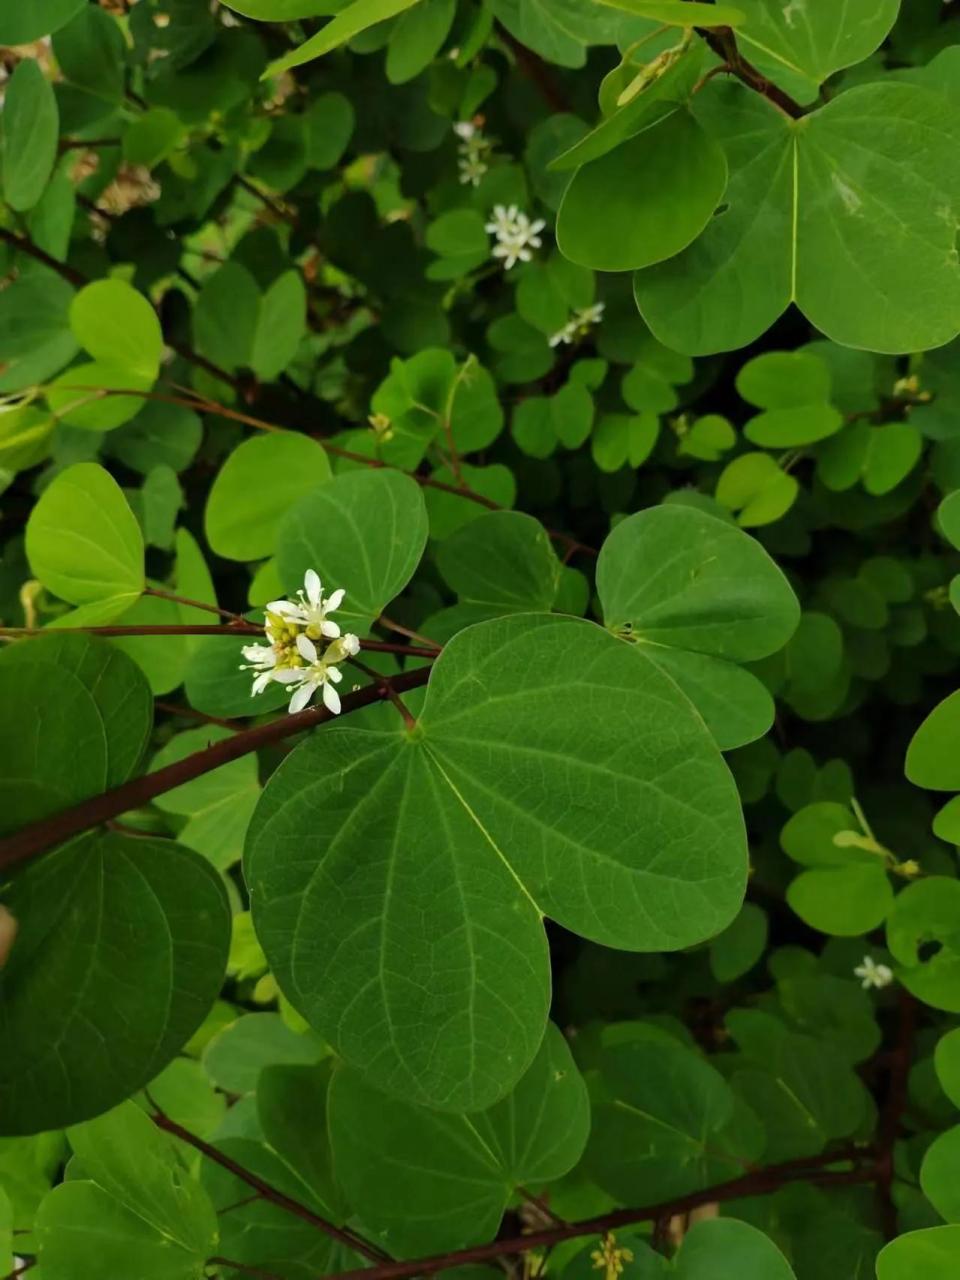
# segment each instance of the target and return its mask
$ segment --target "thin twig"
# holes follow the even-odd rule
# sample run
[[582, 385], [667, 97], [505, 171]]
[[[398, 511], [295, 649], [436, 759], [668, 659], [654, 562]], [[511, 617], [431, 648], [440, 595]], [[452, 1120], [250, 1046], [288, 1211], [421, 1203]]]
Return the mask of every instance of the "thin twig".
[[230, 619], [236, 623], [246, 625], [247, 620], [237, 613], [222, 608], [216, 605], [181, 596], [159, 588], [147, 586], [144, 589], [144, 594], [168, 600], [178, 604], [214, 614]]
[[[0, 869], [7, 870], [30, 860], [79, 833], [147, 803], [163, 793], [245, 755], [278, 742], [335, 718], [322, 706], [312, 706], [301, 711], [248, 729], [161, 769], [138, 777], [35, 823], [0, 841]], [[388, 695], [383, 685], [399, 693], [426, 685], [432, 666], [423, 666], [344, 696], [341, 714], [347, 714], [384, 700]]]
[[262, 1198], [321, 1231], [348, 1248], [375, 1262], [381, 1262], [386, 1256], [382, 1251], [357, 1236], [348, 1229], [340, 1228], [316, 1212], [265, 1181], [204, 1140], [195, 1135], [164, 1113], [148, 1095], [148, 1099], [155, 1110], [151, 1117], [157, 1127], [191, 1146], [212, 1162], [225, 1169], [257, 1192]]
[[593, 1218], [446, 1253], [407, 1261], [389, 1262], [366, 1269], [341, 1272], [327, 1280], [407, 1280], [421, 1274], [428, 1275], [442, 1270], [519, 1254], [570, 1239], [591, 1235], [601, 1236], [609, 1230], [688, 1211], [704, 1204], [772, 1193], [787, 1183], [802, 1179], [817, 1186], [828, 1187], [859, 1185], [874, 1181], [875, 1170], [872, 1164], [840, 1172], [825, 1171], [822, 1166], [837, 1162], [837, 1155], [826, 1154], [819, 1158], [821, 1168], [796, 1169], [794, 1162], [758, 1170], [721, 1184], [674, 1200], [642, 1208], [625, 1208]]

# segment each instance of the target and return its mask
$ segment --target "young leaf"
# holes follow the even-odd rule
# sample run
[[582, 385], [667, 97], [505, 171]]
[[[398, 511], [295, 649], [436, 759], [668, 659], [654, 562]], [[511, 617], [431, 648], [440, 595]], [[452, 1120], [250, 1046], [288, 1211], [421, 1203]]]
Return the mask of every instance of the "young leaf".
[[270, 64], [264, 74], [264, 78], [274, 77], [323, 55], [354, 37], [371, 26], [396, 16], [412, 6], [418, 0], [353, 0], [346, 8], [339, 11], [333, 19], [302, 45]]
[[141, 530], [119, 486], [105, 469], [94, 463], [79, 463], [60, 473], [45, 490], [31, 512], [26, 531], [26, 549], [32, 571], [43, 584], [62, 599], [85, 608], [84, 620], [106, 622], [128, 609], [144, 590], [144, 550]]

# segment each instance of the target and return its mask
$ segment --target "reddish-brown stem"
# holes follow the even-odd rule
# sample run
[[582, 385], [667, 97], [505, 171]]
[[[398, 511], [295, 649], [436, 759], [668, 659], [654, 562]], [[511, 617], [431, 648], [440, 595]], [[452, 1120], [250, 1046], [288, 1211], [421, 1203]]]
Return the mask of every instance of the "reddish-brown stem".
[[256, 1191], [262, 1198], [321, 1231], [345, 1246], [376, 1263], [381, 1261], [386, 1255], [347, 1229], [340, 1228], [311, 1209], [265, 1181], [233, 1160], [218, 1149], [192, 1133], [160, 1110], [151, 1102], [155, 1109], [151, 1117], [157, 1127], [186, 1143], [203, 1154], [207, 1159], [223, 1168]]
[[876, 1175], [873, 1164], [838, 1172], [826, 1170], [823, 1166], [838, 1162], [838, 1156], [828, 1154], [819, 1158], [819, 1168], [798, 1168], [795, 1162], [767, 1167], [678, 1199], [642, 1208], [626, 1208], [596, 1217], [442, 1254], [407, 1261], [389, 1262], [366, 1269], [341, 1272], [328, 1280], [404, 1280], [472, 1263], [484, 1262], [554, 1245], [565, 1240], [590, 1235], [601, 1235], [610, 1230], [686, 1212], [705, 1204], [771, 1193], [787, 1183], [801, 1179], [822, 1187], [859, 1185], [873, 1181]]
[[750, 89], [764, 97], [791, 119], [798, 119], [805, 114], [804, 109], [798, 102], [767, 78], [742, 55], [737, 45], [734, 31], [730, 27], [721, 26], [713, 28], [696, 28], [697, 33], [717, 56], [725, 63], [725, 70], [737, 78]]
[[212, 604], [181, 596], [163, 589], [147, 586], [144, 590], [144, 594], [168, 600], [179, 604], [224, 617], [232, 620], [233, 622], [246, 625], [246, 620], [241, 615]]
[[[50, 848], [88, 829], [148, 803], [159, 795], [249, 753], [278, 742], [334, 718], [323, 706], [311, 706], [302, 711], [248, 729], [164, 768], [138, 777], [22, 829], [18, 832], [0, 841], [0, 869], [5, 871], [35, 858]], [[389, 695], [385, 686], [398, 694], [427, 684], [431, 667], [426, 666], [388, 678], [349, 694], [342, 699], [342, 715], [384, 700]]]
[[378, 619], [379, 623], [387, 629], [430, 648], [433, 652], [440, 652], [442, 647], [423, 635], [396, 622], [382, 613]]

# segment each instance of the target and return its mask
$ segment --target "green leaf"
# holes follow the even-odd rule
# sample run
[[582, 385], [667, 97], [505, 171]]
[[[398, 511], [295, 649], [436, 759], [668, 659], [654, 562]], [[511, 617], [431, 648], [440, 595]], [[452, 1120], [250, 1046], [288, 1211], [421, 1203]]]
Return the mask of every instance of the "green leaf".
[[862, 61], [881, 45], [897, 18], [901, 0], [852, 0], [842, 5], [802, 5], [793, 10], [776, 0], [744, 0], [739, 6], [743, 16], [737, 35], [746, 57], [806, 103], [814, 99], [822, 82], [839, 70]]
[[881, 1250], [876, 1263], [877, 1280], [914, 1280], [921, 1275], [924, 1280], [953, 1280], [960, 1262], [960, 1226], [942, 1226], [907, 1233], [889, 1243]]
[[396, 16], [412, 6], [418, 0], [354, 0], [316, 34], [300, 46], [270, 64], [264, 74], [264, 78], [278, 76], [283, 72], [319, 57], [351, 39], [371, 26]]
[[84, 8], [85, 0], [32, 0], [29, 6], [17, 6], [6, 10], [0, 17], [0, 44], [8, 46], [25, 45], [56, 31], [66, 24], [77, 12]]
[[126, 1102], [100, 1117], [68, 1129], [67, 1137], [86, 1177], [132, 1214], [145, 1222], [170, 1246], [194, 1254], [204, 1262], [217, 1241], [216, 1219], [208, 1197], [198, 1183], [188, 1178], [173, 1142], [132, 1102]]
[[737, 6], [707, 3], [697, 3], [692, 0], [605, 0], [600, 2], [652, 21], [685, 27], [704, 26], [739, 26], [744, 20], [743, 10]]
[[840, 344], [893, 353], [935, 347], [953, 338], [960, 327], [960, 265], [952, 259], [953, 230], [937, 211], [953, 207], [960, 193], [949, 159], [960, 141], [960, 115], [935, 94], [911, 85], [882, 83], [852, 88], [797, 123], [757, 96], [735, 86], [711, 84], [696, 100], [700, 122], [725, 149], [731, 176], [720, 211], [697, 241], [670, 261], [647, 269], [635, 278], [636, 298], [643, 315], [661, 342], [697, 355], [746, 345], [771, 325], [792, 299], [816, 328]]
[[941, 1216], [948, 1222], [960, 1222], [960, 1188], [957, 1181], [957, 1171], [960, 1166], [960, 1126], [955, 1126], [940, 1134], [925, 1152], [920, 1171], [920, 1184], [924, 1194]]
[[826, 439], [841, 429], [844, 423], [843, 416], [829, 404], [811, 404], [800, 407], [787, 407], [768, 410], [750, 419], [744, 426], [744, 436], [752, 443], [766, 448], [777, 449], [807, 445]]
[[293, 1170], [325, 1208], [328, 1215], [341, 1222], [349, 1213], [339, 1181], [340, 1170], [334, 1171], [329, 1123], [304, 1125], [304, 1117], [327, 1117], [332, 1065], [329, 1060], [315, 1065], [277, 1064], [265, 1066], [257, 1079], [257, 1112], [264, 1138], [289, 1168]]
[[929, 1005], [952, 1012], [960, 1011], [960, 883], [944, 876], [934, 875], [911, 883], [898, 895], [887, 920], [887, 945], [899, 965], [896, 976], [910, 992]]
[[[682, 947], [722, 929], [741, 905], [744, 865], [743, 827], [731, 779], [699, 718], [654, 665], [589, 623], [528, 615], [482, 623], [456, 635], [434, 666], [421, 720], [414, 734], [329, 727], [288, 757], [266, 787], [248, 836], [245, 869], [257, 934], [286, 996], [377, 1088], [444, 1109], [482, 1108], [503, 1095], [522, 1074], [540, 1042], [549, 989], [541, 912], [604, 945], [652, 951]], [[651, 793], [656, 796], [656, 821], [638, 828], [632, 815]], [[567, 781], [574, 774], [591, 779], [571, 809]], [[442, 971], [448, 976], [440, 987], [429, 976]]]
[[299, 272], [292, 270], [279, 275], [264, 293], [260, 302], [250, 358], [250, 365], [261, 379], [268, 381], [276, 379], [293, 360], [306, 330], [306, 290]]
[[347, 596], [337, 616], [362, 634], [410, 580], [422, 556], [427, 536], [427, 515], [420, 487], [408, 477], [387, 469], [346, 473], [306, 495], [281, 519], [276, 549], [279, 576], [290, 592], [301, 587], [306, 570], [313, 568], [319, 575], [327, 591], [344, 588]]
[[492, 1239], [515, 1186], [536, 1186], [563, 1176], [577, 1163], [586, 1143], [590, 1121], [587, 1090], [561, 1034], [549, 1024], [544, 1041], [532, 1064], [511, 1093], [493, 1107], [464, 1117], [426, 1109], [376, 1091], [357, 1073], [343, 1069], [335, 1074], [330, 1093], [329, 1118], [334, 1158], [347, 1195], [363, 1222], [381, 1244], [408, 1255], [455, 1249]]
[[0, 293], [0, 343], [5, 365], [0, 380], [0, 393], [16, 391], [45, 380], [60, 370], [76, 353], [78, 346], [69, 324], [69, 308], [75, 292], [70, 285], [51, 273], [45, 271], [17, 278]]
[[808, 351], [768, 351], [747, 361], [736, 375], [736, 388], [741, 397], [757, 407], [768, 410], [801, 408], [807, 406], [824, 404], [830, 399], [831, 387], [830, 370], [823, 360]]
[[[153, 709], [149, 687], [135, 666], [106, 641], [76, 633], [59, 632], [6, 645], [0, 653], [0, 736], [5, 764], [0, 789], [3, 800], [0, 828], [10, 832], [126, 780], [138, 765], [152, 727]], [[35, 709], [49, 701], [46, 715], [39, 716]], [[50, 702], [45, 691], [56, 688], [57, 697]]]
[[31, 512], [26, 528], [26, 549], [32, 572], [49, 590], [72, 604], [95, 607], [99, 621], [107, 621], [127, 609], [144, 589], [143, 540], [140, 528], [119, 486], [105, 469], [94, 463], [79, 463], [60, 473], [45, 490]]
[[727, 179], [727, 166], [723, 148], [706, 133], [688, 111], [680, 109], [577, 170], [560, 204], [557, 222], [557, 243], [565, 257], [595, 270], [622, 271], [645, 267], [676, 255], [700, 235], [722, 197]]
[[456, 0], [419, 0], [416, 4], [406, 9], [390, 33], [386, 61], [386, 77], [391, 84], [403, 84], [415, 77], [430, 64], [439, 52], [450, 31], [456, 12]]
[[915, 733], [908, 747], [905, 765], [906, 776], [915, 785], [935, 790], [960, 790], [960, 692], [955, 692], [942, 701], [929, 713]]
[[76, 338], [95, 360], [103, 365], [151, 382], [156, 378], [164, 347], [163, 338], [157, 314], [144, 296], [120, 279], [105, 279], [86, 286], [74, 297], [70, 311], [70, 322]]
[[276, 548], [280, 530], [286, 518], [298, 503], [330, 480], [331, 474], [325, 451], [317, 441], [295, 432], [262, 433], [244, 441], [232, 451], [218, 473], [210, 490], [204, 514], [204, 530], [208, 544], [217, 554], [233, 560], [252, 561], [271, 555]]
[[14, 211], [25, 212], [37, 204], [52, 173], [56, 159], [59, 127], [59, 115], [53, 88], [34, 59], [24, 58], [17, 65], [5, 89], [3, 121], [3, 156], [2, 175], [4, 200]]
[[721, 1075], [693, 1051], [651, 1037], [607, 1049], [599, 1059], [605, 1099], [594, 1105], [593, 1123], [585, 1161], [590, 1177], [621, 1203], [636, 1204], [665, 1201], [734, 1176], [741, 1162], [738, 1144], [750, 1130], [747, 1123], [733, 1140], [725, 1133], [734, 1117], [735, 1098]]
[[221, 1089], [230, 1093], [245, 1094], [256, 1090], [261, 1072], [267, 1067], [278, 1064], [312, 1065], [320, 1061], [328, 1052], [320, 1039], [311, 1032], [301, 1034], [292, 1030], [277, 1013], [259, 1013], [244, 1016], [229, 1024], [209, 1042], [203, 1056], [203, 1066], [211, 1081]]
[[9, 1197], [0, 1185], [0, 1267], [5, 1268], [8, 1273], [13, 1271], [13, 1207]]
[[742, 1220], [721, 1218], [696, 1222], [686, 1234], [675, 1263], [677, 1280], [724, 1280], [729, 1275], [737, 1275], [746, 1280], [796, 1280], [795, 1273], [781, 1251], [765, 1234]]
[[[260, 794], [257, 763], [255, 755], [246, 755], [164, 793], [153, 802], [165, 812], [188, 819], [177, 833], [179, 843], [198, 852], [220, 869], [228, 868], [241, 857], [247, 826]], [[176, 735], [155, 755], [151, 763], [151, 771], [176, 762], [217, 742], [234, 736], [231, 730], [212, 725], [201, 729], [189, 730]]]
[[561, 567], [548, 536], [542, 525], [530, 516], [516, 512], [490, 512], [452, 535], [441, 544], [437, 554], [438, 567], [445, 580], [461, 601], [486, 607], [491, 615], [530, 610], [549, 611], [553, 606], [559, 585]]
[[768, 935], [768, 922], [765, 912], [753, 903], [746, 902], [733, 922], [713, 940], [710, 946], [710, 968], [716, 980], [723, 983], [733, 982], [754, 967], [761, 957], [766, 947]]
[[5, 893], [5, 903], [20, 922], [20, 933], [0, 978], [5, 1034], [19, 1049], [0, 1063], [0, 1131], [8, 1134], [36, 1133], [88, 1118], [112, 1107], [148, 1082], [169, 1062], [203, 1020], [220, 988], [229, 944], [229, 912], [221, 879], [203, 859], [172, 842], [108, 833], [81, 836], [26, 867]]
[[336, 0], [224, 0], [226, 7], [247, 17], [266, 22], [287, 22], [305, 18], [324, 16], [336, 11]]
[[791, 508], [800, 490], [796, 479], [782, 469], [769, 454], [753, 452], [740, 455], [727, 465], [717, 481], [716, 498], [721, 505], [737, 513], [737, 523], [744, 528], [757, 527], [777, 521]]
[[942, 1088], [954, 1106], [960, 1107], [960, 1028], [956, 1028], [943, 1035], [937, 1043], [934, 1055], [936, 1074]]

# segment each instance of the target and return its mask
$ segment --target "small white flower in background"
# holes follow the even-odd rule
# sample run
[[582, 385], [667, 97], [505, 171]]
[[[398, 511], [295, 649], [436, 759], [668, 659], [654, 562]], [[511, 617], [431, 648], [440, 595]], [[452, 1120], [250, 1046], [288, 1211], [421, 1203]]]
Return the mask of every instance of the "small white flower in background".
[[[296, 600], [275, 600], [266, 605], [264, 631], [267, 644], [253, 644], [242, 647], [242, 654], [246, 661], [240, 669], [254, 671], [251, 696], [262, 693], [272, 682], [288, 686], [292, 694], [289, 707], [291, 713], [303, 710], [319, 689], [325, 705], [332, 714], [340, 713], [341, 703], [334, 686], [343, 679], [338, 665], [360, 652], [360, 640], [350, 633], [342, 634], [339, 625], [328, 616], [341, 606], [346, 592], [336, 589], [325, 600], [321, 581], [315, 571], [308, 570]], [[317, 644], [324, 646], [322, 653]]]
[[518, 261], [529, 262], [533, 256], [532, 250], [542, 247], [540, 233], [546, 225], [543, 219], [533, 221], [514, 205], [508, 206], [496, 205], [484, 229], [496, 239], [492, 252], [492, 257], [503, 260], [505, 270], [510, 270]]
[[493, 144], [483, 133], [479, 122], [483, 118], [478, 116], [478, 120], [458, 122], [453, 125], [454, 132], [460, 140], [458, 147], [458, 155], [459, 183], [476, 187], [489, 170], [487, 160], [493, 148]]
[[603, 316], [605, 304], [600, 302], [587, 307], [577, 309], [571, 319], [558, 331], [549, 338], [549, 346], [555, 347], [561, 344], [569, 344], [586, 335], [592, 327], [600, 323]]
[[871, 956], [867, 955], [859, 966], [855, 967], [853, 971], [855, 976], [861, 979], [862, 988], [866, 990], [871, 988], [880, 989], [885, 988], [893, 982], [894, 975], [891, 969], [886, 965], [875, 961]]

